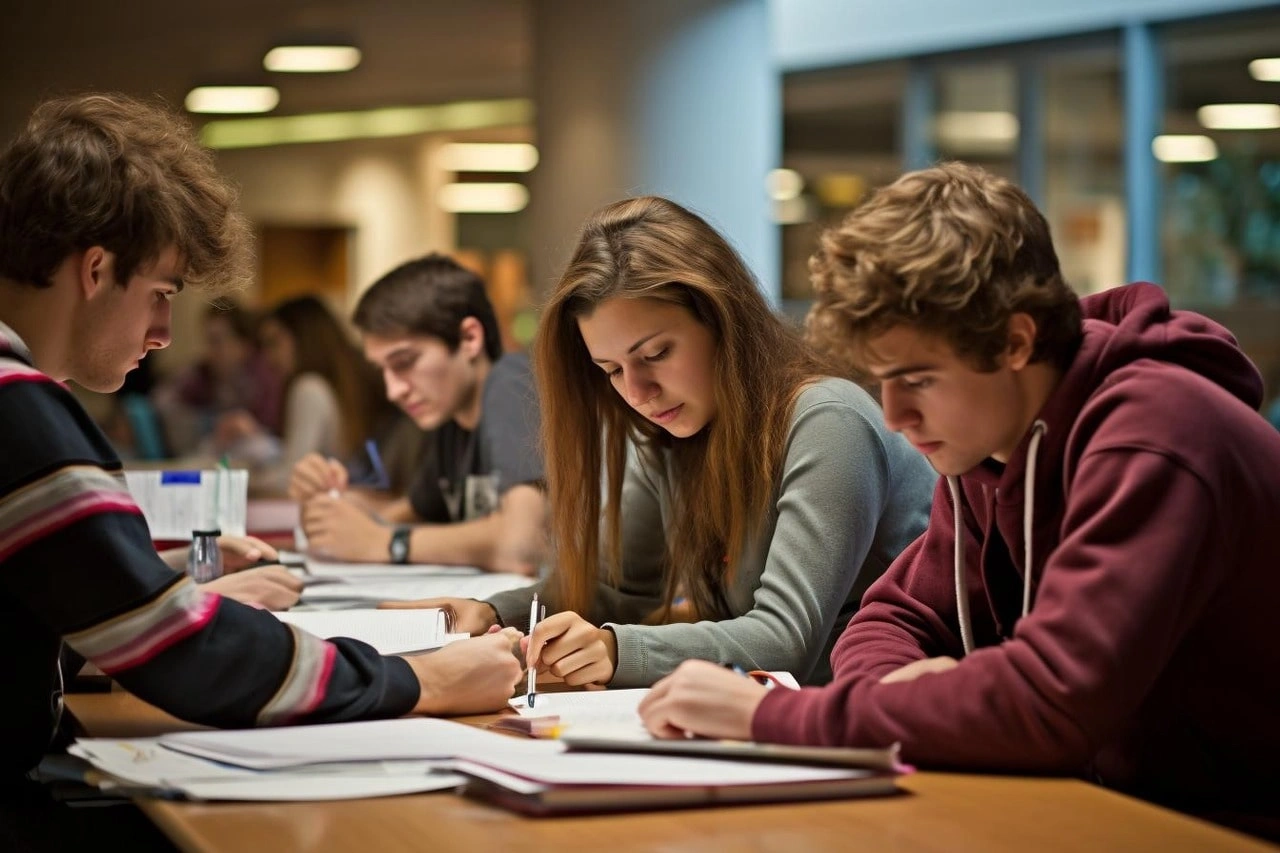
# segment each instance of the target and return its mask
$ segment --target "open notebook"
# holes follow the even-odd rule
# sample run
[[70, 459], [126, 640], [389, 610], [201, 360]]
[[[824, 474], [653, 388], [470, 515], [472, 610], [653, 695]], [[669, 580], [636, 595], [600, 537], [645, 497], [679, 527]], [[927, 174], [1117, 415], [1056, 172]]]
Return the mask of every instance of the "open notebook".
[[350, 637], [367, 643], [384, 655], [405, 654], [436, 649], [469, 635], [449, 633], [449, 620], [444, 610], [433, 608], [410, 610], [388, 610], [366, 609], [322, 611], [287, 611], [274, 613], [280, 620], [321, 637]]

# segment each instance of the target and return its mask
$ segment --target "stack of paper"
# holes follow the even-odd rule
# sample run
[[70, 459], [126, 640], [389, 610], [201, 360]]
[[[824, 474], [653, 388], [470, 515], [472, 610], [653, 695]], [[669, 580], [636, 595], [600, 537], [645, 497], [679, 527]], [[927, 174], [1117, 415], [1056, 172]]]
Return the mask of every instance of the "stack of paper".
[[799, 762], [789, 764], [701, 757], [569, 752], [560, 741], [515, 739], [445, 720], [412, 718], [396, 720], [242, 731], [185, 732], [138, 740], [80, 739], [71, 749], [106, 775], [105, 784], [143, 795], [163, 794], [225, 799], [329, 799], [431, 790], [458, 784], [451, 771], [466, 776], [468, 793], [532, 814], [611, 811], [703, 803], [760, 802], [892, 793], [895, 768], [889, 750], [867, 751], [870, 764]]

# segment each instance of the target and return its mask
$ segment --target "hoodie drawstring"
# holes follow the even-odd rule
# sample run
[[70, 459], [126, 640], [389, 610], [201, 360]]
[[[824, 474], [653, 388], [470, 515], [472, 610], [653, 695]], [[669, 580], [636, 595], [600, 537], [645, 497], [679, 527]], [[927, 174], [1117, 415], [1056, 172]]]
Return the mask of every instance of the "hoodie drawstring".
[[968, 656], [973, 650], [972, 625], [969, 610], [969, 601], [965, 584], [964, 571], [964, 537], [962, 524], [961, 497], [958, 478], [954, 476], [947, 476], [947, 482], [952, 496], [954, 517], [953, 531], [954, 545], [954, 571], [957, 612], [964, 654]]
[[[948, 476], [947, 480], [953, 503], [954, 568], [957, 614], [964, 654], [970, 654], [974, 647], [972, 623], [965, 580], [964, 563], [964, 540], [960, 485], [957, 477]], [[1042, 420], [1036, 420], [1033, 425], [1024, 477], [1023, 523], [1024, 545], [1024, 581], [1023, 586], [1022, 617], [1026, 617], [1031, 608], [1031, 580], [1033, 553], [1034, 492], [1036, 463], [1040, 442], [1048, 427]]]

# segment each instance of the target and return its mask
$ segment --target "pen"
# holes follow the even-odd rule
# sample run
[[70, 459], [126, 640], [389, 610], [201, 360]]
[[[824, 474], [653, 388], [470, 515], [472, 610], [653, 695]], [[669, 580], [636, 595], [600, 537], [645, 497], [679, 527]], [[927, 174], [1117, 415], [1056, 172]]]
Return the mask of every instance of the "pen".
[[[527, 704], [530, 709], [534, 707], [536, 696], [536, 665], [529, 665], [527, 676]], [[535, 591], [530, 607], [529, 628], [528, 634], [532, 643], [532, 634], [539, 618], [539, 604], [537, 594]]]
[[732, 671], [736, 674], [750, 679], [770, 689], [783, 683], [776, 676], [769, 672], [761, 670], [751, 670], [749, 671], [734, 663], [722, 663], [723, 667]]
[[386, 490], [390, 488], [390, 480], [379, 453], [376, 442], [372, 439], [368, 439], [365, 443], [366, 452], [374, 470], [376, 481], [373, 485], [377, 488]]

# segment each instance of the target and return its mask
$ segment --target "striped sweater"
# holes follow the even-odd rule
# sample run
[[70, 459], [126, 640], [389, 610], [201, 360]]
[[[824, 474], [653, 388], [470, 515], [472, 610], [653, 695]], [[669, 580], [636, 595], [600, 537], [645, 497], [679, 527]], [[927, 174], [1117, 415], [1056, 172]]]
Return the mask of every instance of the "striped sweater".
[[353, 640], [324, 641], [283, 624], [270, 614], [204, 591], [160, 560], [142, 515], [124, 486], [120, 462], [107, 440], [67, 389], [34, 367], [27, 346], [6, 326], [0, 323], [0, 649], [4, 650], [0, 672], [6, 695], [0, 706], [0, 780], [25, 772], [36, 763], [54, 734], [58, 674], [56, 662], [62, 645], [93, 662], [131, 692], [178, 717], [208, 725], [233, 727], [397, 716], [409, 712], [420, 694], [416, 678], [405, 660], [378, 656], [371, 647]]

